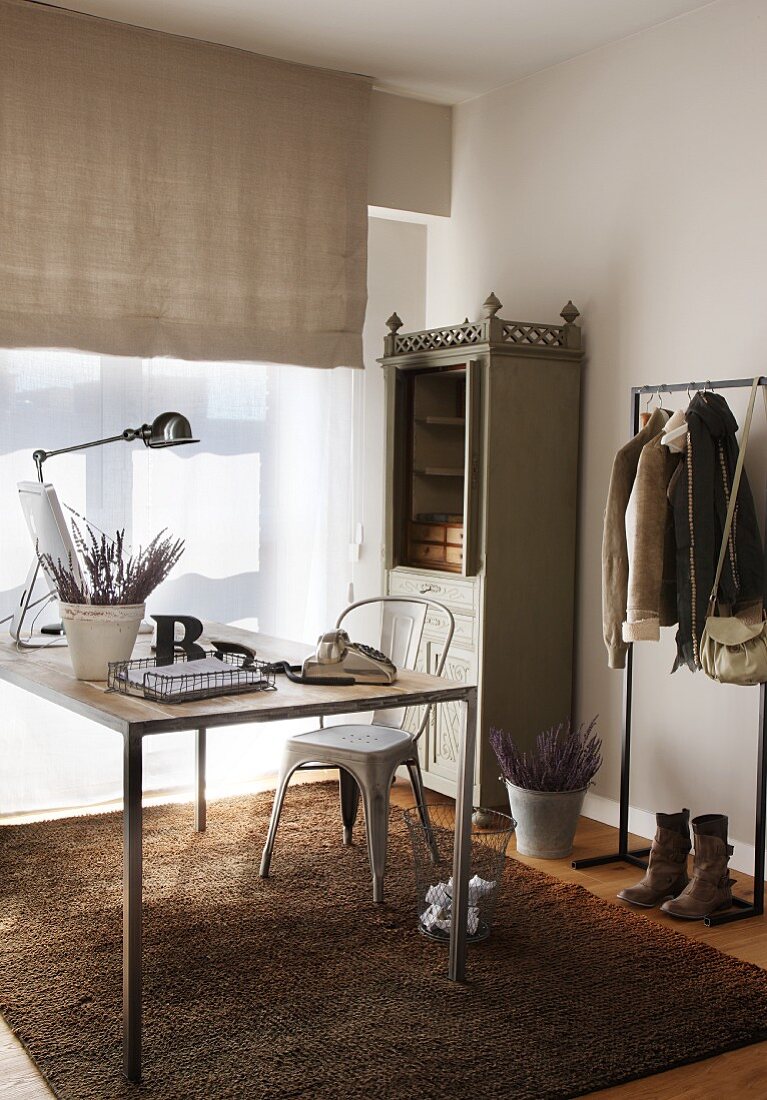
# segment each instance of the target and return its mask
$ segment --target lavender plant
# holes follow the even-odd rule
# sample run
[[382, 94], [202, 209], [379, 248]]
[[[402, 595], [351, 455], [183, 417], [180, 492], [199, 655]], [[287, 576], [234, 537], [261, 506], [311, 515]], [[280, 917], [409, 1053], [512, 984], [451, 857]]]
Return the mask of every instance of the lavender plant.
[[583, 723], [574, 729], [570, 720], [537, 735], [535, 749], [530, 753], [520, 751], [509, 733], [499, 729], [491, 729], [490, 742], [501, 767], [503, 778], [515, 786], [529, 790], [550, 792], [582, 790], [591, 784], [602, 763], [601, 751], [602, 742], [595, 731], [597, 717], [584, 729]]
[[141, 548], [133, 555], [126, 546], [124, 529], [117, 532], [113, 540], [104, 533], [96, 531], [88, 521], [84, 520], [86, 531], [85, 536], [76, 521], [72, 519], [73, 540], [82, 562], [79, 576], [74, 562], [53, 561], [50, 555], [40, 555], [41, 563], [55, 584], [59, 599], [64, 603], [106, 605], [127, 605], [144, 603], [147, 598], [168, 575], [183, 553], [184, 542], [165, 535], [166, 528], [159, 532], [145, 548]]

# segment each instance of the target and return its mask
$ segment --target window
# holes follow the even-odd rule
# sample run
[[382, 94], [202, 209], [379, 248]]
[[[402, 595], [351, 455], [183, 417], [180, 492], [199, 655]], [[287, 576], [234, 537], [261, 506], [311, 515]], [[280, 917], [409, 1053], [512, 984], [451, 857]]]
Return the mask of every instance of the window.
[[[361, 374], [348, 370], [324, 371], [280, 366], [125, 359], [65, 352], [0, 350], [0, 619], [11, 612], [19, 597], [33, 551], [17, 499], [16, 482], [36, 477], [31, 455], [37, 446], [48, 450], [119, 433], [169, 409], [187, 415], [201, 444], [160, 451], [119, 443], [49, 459], [43, 471], [63, 502], [109, 533], [123, 526], [132, 545], [142, 544], [163, 527], [187, 543], [181, 562], [149, 603], [148, 612], [175, 611], [250, 627], [272, 635], [311, 642], [332, 623], [346, 601], [350, 577], [349, 543], [355, 541], [354, 422], [359, 417]], [[0, 683], [1, 729], [0, 814], [104, 802], [121, 796], [121, 739], [15, 688]], [[213, 792], [274, 769], [281, 744], [280, 730], [273, 724], [211, 732], [209, 776]], [[146, 789], [161, 791], [189, 786], [192, 776], [192, 744], [189, 735], [165, 735], [145, 742]], [[55, 617], [55, 605], [44, 610], [38, 623]]]

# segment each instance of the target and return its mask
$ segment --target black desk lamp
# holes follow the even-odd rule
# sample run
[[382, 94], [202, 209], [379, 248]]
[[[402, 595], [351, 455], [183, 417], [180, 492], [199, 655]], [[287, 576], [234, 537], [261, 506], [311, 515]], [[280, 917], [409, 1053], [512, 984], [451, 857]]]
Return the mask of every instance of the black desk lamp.
[[[146, 447], [156, 449], [199, 442], [193, 435], [188, 418], [177, 412], [164, 412], [157, 416], [151, 424], [144, 424], [137, 429], [127, 428], [119, 435], [48, 451], [40, 449], [34, 451], [33, 456], [40, 483], [43, 483], [42, 465], [48, 458], [62, 454], [86, 449], [117, 441], [132, 442], [140, 438]], [[20, 636], [24, 619], [28, 610], [47, 599], [47, 595], [33, 602], [31, 598], [40, 568], [40, 562], [36, 554], [29, 571], [20, 602], [12, 618], [11, 633], [20, 647], [31, 648], [28, 644], [21, 641]], [[62, 627], [58, 624], [52, 627], [42, 627], [45, 633], [59, 634], [63, 632]]]
[[146, 423], [139, 428], [127, 428], [119, 435], [49, 451], [39, 449], [34, 451], [33, 458], [37, 468], [39, 482], [43, 482], [42, 465], [48, 458], [62, 454], [86, 449], [121, 440], [128, 442], [141, 439], [145, 446], [154, 449], [199, 442], [192, 434], [192, 430], [188, 419], [178, 412], [165, 412], [157, 416], [150, 425]]

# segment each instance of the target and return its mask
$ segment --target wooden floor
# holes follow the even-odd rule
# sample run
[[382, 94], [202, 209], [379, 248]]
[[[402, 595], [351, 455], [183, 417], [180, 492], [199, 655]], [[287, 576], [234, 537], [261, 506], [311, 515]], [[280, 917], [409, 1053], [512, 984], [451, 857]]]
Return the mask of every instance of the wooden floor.
[[[729, 1053], [700, 1063], [592, 1094], [617, 1100], [728, 1100], [737, 1096], [767, 1098], [767, 1047], [767, 1043]], [[708, 943], [734, 956], [767, 968], [767, 919], [757, 918], [709, 929], [698, 923], [674, 921], [655, 910], [645, 913], [647, 919], [671, 924], [683, 934]], [[0, 1019], [0, 1100], [49, 1100], [51, 1093], [20, 1045]], [[619, 864], [579, 871], [571, 869], [570, 859], [555, 861], [518, 858], [565, 881], [579, 883], [607, 902], [616, 904], [615, 895], [624, 886], [636, 881], [639, 876], [636, 870]], [[616, 830], [582, 817], [579, 827], [573, 857], [611, 852], [616, 847]], [[393, 791], [393, 802], [402, 806], [411, 804], [412, 796], [407, 784], [398, 781]], [[748, 897], [753, 881], [736, 871], [737, 892]], [[310, 778], [324, 778], [326, 773], [314, 772]], [[439, 795], [433, 795], [433, 801], [442, 801]]]

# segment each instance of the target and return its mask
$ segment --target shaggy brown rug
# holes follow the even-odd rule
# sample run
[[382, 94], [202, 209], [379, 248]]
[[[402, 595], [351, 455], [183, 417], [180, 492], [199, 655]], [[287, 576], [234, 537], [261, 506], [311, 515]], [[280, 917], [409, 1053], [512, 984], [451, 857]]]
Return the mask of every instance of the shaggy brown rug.
[[273, 860], [273, 879], [260, 882], [257, 869], [271, 801], [268, 795], [212, 803], [207, 834], [193, 833], [191, 807], [158, 807], [145, 810], [145, 1080], [139, 1089], [121, 1077], [121, 817], [116, 814], [0, 829], [0, 1002], [6, 1017], [60, 1097], [69, 1100], [265, 1098], [505, 1098], [573, 1097], [767, 1037], [767, 973], [515, 862], [510, 864], [492, 938], [470, 951], [470, 984], [461, 988], [446, 981], [446, 952], [416, 932], [412, 860], [400, 816], [393, 813], [386, 905], [374, 907], [363, 845], [342, 849], [335, 787], [325, 784], [291, 788]]

